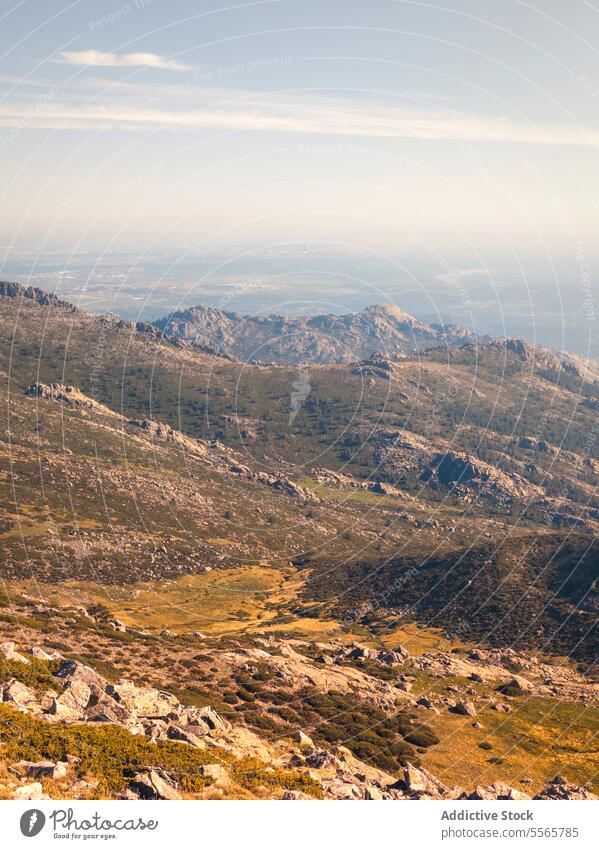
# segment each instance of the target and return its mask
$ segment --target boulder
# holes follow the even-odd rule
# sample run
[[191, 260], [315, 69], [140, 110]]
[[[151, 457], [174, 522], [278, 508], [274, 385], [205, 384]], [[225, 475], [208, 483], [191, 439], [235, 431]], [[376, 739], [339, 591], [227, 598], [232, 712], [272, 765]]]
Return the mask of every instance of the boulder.
[[522, 694], [527, 692], [531, 692], [534, 688], [533, 684], [527, 679], [519, 675], [513, 677], [505, 684], [500, 687], [501, 691], [509, 695], [514, 693], [518, 694]]
[[363, 789], [351, 779], [347, 779], [340, 777], [335, 778], [326, 778], [322, 780], [321, 785], [325, 793], [335, 799], [346, 800], [363, 799]]
[[542, 789], [534, 798], [537, 800], [596, 800], [598, 797], [590, 791], [589, 787], [574, 785], [562, 776], [556, 776], [547, 784]]
[[392, 665], [405, 663], [406, 655], [399, 651], [395, 650], [393, 651], [384, 651], [379, 653], [378, 657], [380, 661]]
[[67, 685], [62, 693], [56, 698], [56, 702], [65, 707], [77, 712], [83, 712], [88, 706], [92, 697], [92, 690], [88, 684], [81, 678], [73, 678]]
[[21, 786], [15, 790], [12, 796], [12, 800], [47, 800], [51, 797], [43, 793], [43, 789], [40, 782], [34, 782], [29, 784]]
[[450, 794], [450, 789], [437, 779], [423, 767], [418, 768], [408, 762], [404, 769], [404, 779], [403, 783], [408, 794], [413, 798], [442, 798]]
[[62, 655], [56, 651], [48, 652], [44, 649], [40, 647], [35, 646], [30, 649], [31, 655], [37, 659], [50, 661], [51, 660], [61, 659]]
[[99, 692], [103, 691], [108, 683], [106, 679], [101, 676], [91, 668], [75, 660], [66, 659], [61, 662], [57, 675], [55, 676], [69, 684], [75, 681], [84, 683], [89, 687], [92, 692]]
[[300, 746], [307, 746], [314, 747], [314, 744], [311, 738], [302, 731], [298, 729], [292, 736], [295, 742], [299, 743]]
[[104, 695], [96, 702], [92, 701], [86, 711], [86, 715], [89, 721], [118, 723], [124, 725], [135, 724], [137, 717], [125, 708], [119, 703]]
[[473, 717], [477, 715], [476, 709], [473, 703], [464, 701], [456, 704], [451, 710], [453, 712], [461, 715]]
[[372, 785], [366, 787], [364, 794], [364, 799], [369, 800], [377, 800], [375, 801], [383, 800], [383, 795], [380, 789]]
[[163, 799], [164, 800], [179, 800], [181, 797], [177, 790], [177, 784], [165, 771], [159, 768], [147, 768], [135, 774], [129, 785], [130, 790], [140, 799], [149, 800]]
[[0, 644], [0, 654], [7, 660], [17, 661], [25, 664], [29, 664], [29, 660], [23, 655], [15, 651], [15, 643], [11, 641], [5, 641]]
[[57, 698], [52, 698], [48, 711], [49, 716], [56, 717], [57, 720], [72, 721], [79, 721], [83, 719], [84, 715], [82, 711], [65, 705]]
[[377, 651], [361, 645], [354, 645], [347, 654], [347, 657], [351, 659], [357, 659], [374, 660], [378, 659], [378, 653]]
[[477, 786], [475, 790], [466, 797], [470, 800], [509, 800], [513, 801], [522, 800], [529, 800], [530, 796], [502, 782], [497, 782], [486, 787]]
[[215, 786], [223, 788], [228, 787], [232, 784], [229, 774], [225, 768], [219, 764], [214, 763], [212, 764], [207, 764], [200, 767], [199, 772], [201, 776], [210, 779]]
[[203, 733], [225, 733], [231, 730], [232, 726], [230, 722], [218, 714], [213, 708], [208, 706], [200, 708], [189, 708], [185, 710], [188, 725], [205, 729]]
[[4, 685], [2, 689], [2, 701], [21, 707], [30, 708], [38, 703], [38, 698], [34, 690], [16, 679], [12, 679]]
[[183, 726], [172, 724], [167, 727], [166, 735], [168, 739], [175, 740], [186, 743], [196, 748], [206, 748], [206, 744], [198, 734], [198, 726]]
[[107, 684], [106, 693], [126, 710], [142, 718], [164, 718], [181, 706], [178, 699], [170, 693], [151, 688], [138, 688], [130, 681], [123, 679], [116, 684]]
[[69, 765], [67, 762], [46, 760], [34, 762], [22, 760], [12, 765], [12, 768], [18, 772], [30, 778], [40, 778], [45, 777], [55, 779], [63, 778], [67, 773]]
[[309, 800], [312, 798], [304, 793], [300, 791], [294, 790], [286, 790], [282, 798], [284, 800]]

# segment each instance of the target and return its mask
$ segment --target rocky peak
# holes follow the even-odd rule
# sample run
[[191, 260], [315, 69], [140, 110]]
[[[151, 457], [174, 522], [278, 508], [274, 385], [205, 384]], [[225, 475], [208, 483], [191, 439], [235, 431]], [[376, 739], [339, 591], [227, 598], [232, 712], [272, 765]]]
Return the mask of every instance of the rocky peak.
[[39, 288], [30, 286], [27, 287], [15, 282], [0, 281], [0, 296], [5, 298], [24, 299], [31, 300], [42, 306], [49, 306], [66, 309], [71, 312], [76, 312], [77, 308], [70, 303], [59, 298], [55, 294], [47, 292]]

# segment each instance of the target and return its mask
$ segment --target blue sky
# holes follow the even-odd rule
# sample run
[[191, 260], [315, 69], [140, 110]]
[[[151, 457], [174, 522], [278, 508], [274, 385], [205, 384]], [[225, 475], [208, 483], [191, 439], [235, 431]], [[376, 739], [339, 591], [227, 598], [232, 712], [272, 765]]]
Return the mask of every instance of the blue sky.
[[476, 253], [563, 250], [576, 256], [596, 250], [599, 120], [599, 6], [585, 0], [492, 1], [435, 3], [347, 0], [282, 0], [224, 5], [178, 0], [4, 0], [0, 5], [0, 190], [3, 199], [0, 238], [5, 257], [18, 250], [42, 254], [60, 250], [175, 249], [317, 241], [341, 244], [349, 249], [447, 251], [462, 244], [477, 268]]

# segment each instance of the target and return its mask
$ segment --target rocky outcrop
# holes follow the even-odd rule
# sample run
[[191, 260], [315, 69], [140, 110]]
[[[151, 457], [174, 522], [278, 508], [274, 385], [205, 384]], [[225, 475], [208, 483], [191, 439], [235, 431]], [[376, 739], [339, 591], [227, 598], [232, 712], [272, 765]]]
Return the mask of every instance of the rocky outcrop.
[[561, 776], [556, 776], [546, 785], [543, 788], [534, 798], [538, 800], [597, 800], [597, 796], [591, 792], [587, 786], [578, 786], [571, 783], [565, 778]]
[[135, 428], [138, 428], [153, 439], [166, 442], [182, 448], [189, 453], [203, 455], [208, 454], [208, 448], [206, 443], [193, 439], [165, 424], [151, 420], [145, 419], [137, 420], [133, 419], [128, 421], [128, 425]]
[[59, 298], [55, 294], [47, 292], [39, 288], [30, 286], [26, 287], [18, 283], [12, 282], [0, 281], [0, 297], [31, 300], [42, 306], [47, 306], [65, 309], [72, 313], [77, 312], [77, 308], [70, 303]]
[[[460, 345], [475, 338], [469, 332], [452, 326], [428, 326], [397, 307], [389, 305], [373, 305], [358, 313], [341, 315], [321, 315], [312, 317], [266, 316], [243, 316], [234, 312], [199, 306], [177, 311], [155, 322], [157, 328], [166, 335], [196, 342], [216, 351], [245, 361], [297, 365], [307, 362], [320, 364], [360, 362], [367, 372], [370, 368], [377, 376], [388, 377], [391, 366], [389, 361], [397, 357], [433, 346]], [[378, 360], [372, 357], [378, 351]]]
[[475, 496], [483, 496], [501, 503], [508, 503], [515, 499], [526, 499], [543, 496], [544, 492], [541, 488], [529, 483], [518, 475], [508, 475], [491, 465], [465, 453], [452, 451], [438, 454], [432, 459], [431, 468], [422, 472], [422, 477], [430, 483], [436, 479], [454, 495], [464, 498]]
[[[234, 791], [234, 762], [241, 758], [254, 758], [271, 769], [292, 769], [314, 780], [325, 798], [359, 800], [437, 799], [474, 800], [527, 800], [529, 795], [503, 782], [469, 788], [448, 785], [423, 766], [408, 762], [399, 777], [359, 759], [342, 744], [323, 748], [301, 728], [290, 738], [267, 741], [246, 727], [233, 725], [211, 707], [185, 706], [173, 694], [150, 687], [139, 687], [124, 678], [114, 684], [78, 660], [63, 659], [55, 673], [56, 689], [52, 705], [47, 706], [43, 695], [19, 682], [11, 681], [2, 689], [3, 700], [52, 723], [112, 723], [153, 742], [170, 741], [202, 750], [207, 757], [197, 772], [211, 792], [222, 795]], [[394, 714], [398, 709], [398, 696], [406, 706], [436, 711], [435, 705], [444, 704], [465, 717], [475, 717], [478, 707], [491, 706], [488, 697], [481, 701], [473, 689], [469, 700], [450, 701], [440, 690], [412, 701], [400, 685], [417, 679], [405, 673], [405, 664], [428, 671], [444, 671], [455, 679], [484, 680], [500, 677], [508, 689], [517, 685], [521, 693], [535, 692], [546, 683], [535, 683], [532, 672], [544, 674], [546, 666], [530, 660], [526, 677], [506, 675], [505, 663], [515, 664], [521, 657], [510, 651], [474, 651], [467, 657], [446, 652], [412, 657], [401, 645], [387, 652], [359, 644], [320, 644], [328, 662], [310, 661], [285, 641], [272, 637], [261, 641], [272, 653], [245, 646], [235, 653], [228, 651], [211, 654], [215, 663], [245, 673], [268, 667], [293, 693], [308, 685], [324, 692], [344, 692], [368, 700]], [[44, 798], [42, 781], [72, 782], [76, 758], [69, 754], [64, 759], [22, 760], [10, 765], [9, 772], [23, 784], [8, 791], [15, 797], [25, 799]], [[123, 798], [176, 800], [182, 796], [174, 776], [163, 769], [141, 763], [125, 773], [129, 781]], [[575, 785], [558, 776], [540, 790], [535, 799], [594, 799], [588, 787]], [[400, 665], [395, 682], [376, 678], [376, 669], [392, 669]], [[223, 751], [233, 760], [224, 764], [210, 760], [210, 753]], [[78, 792], [93, 793], [94, 785], [81, 780]], [[26, 657], [26, 653], [4, 643], [4, 651]], [[301, 799], [306, 796], [300, 791], [288, 791], [284, 798]], [[453, 685], [445, 690], [457, 695], [460, 688]], [[365, 671], [372, 667], [373, 677]]]
[[296, 483], [285, 476], [280, 474], [272, 474], [259, 471], [254, 473], [249, 467], [236, 463], [229, 467], [229, 471], [242, 478], [249, 481], [255, 481], [291, 497], [308, 501], [319, 501], [318, 497], [311, 490]]
[[109, 723], [121, 725], [133, 733], [143, 734], [153, 740], [178, 740], [200, 748], [203, 738], [217, 739], [231, 731], [231, 724], [209, 706], [202, 707], [184, 706], [170, 693], [149, 687], [138, 687], [128, 680], [122, 679], [116, 683], [109, 682], [95, 671], [76, 660], [63, 659], [56, 673], [56, 692], [43, 695], [15, 679], [1, 686], [0, 694], [4, 702], [53, 722], [78, 723]]
[[162, 769], [156, 768], [148, 768], [135, 773], [128, 787], [127, 798], [134, 798], [148, 800], [166, 800], [173, 801], [181, 799], [181, 796], [177, 790], [177, 785], [170, 775]]
[[59, 402], [69, 407], [92, 411], [94, 410], [113, 417], [122, 418], [112, 411], [106, 406], [95, 401], [85, 394], [78, 388], [71, 385], [65, 385], [58, 383], [46, 384], [37, 382], [25, 388], [25, 395]]
[[433, 488], [441, 488], [448, 491], [454, 496], [466, 501], [481, 497], [492, 500], [498, 504], [509, 504], [515, 499], [527, 499], [544, 496], [544, 491], [539, 487], [530, 483], [517, 474], [507, 474], [495, 466], [466, 453], [452, 450], [438, 450], [443, 444], [442, 439], [433, 443], [423, 436], [405, 430], [379, 429], [374, 436], [374, 458], [383, 473], [393, 482], [403, 478], [418, 479]]

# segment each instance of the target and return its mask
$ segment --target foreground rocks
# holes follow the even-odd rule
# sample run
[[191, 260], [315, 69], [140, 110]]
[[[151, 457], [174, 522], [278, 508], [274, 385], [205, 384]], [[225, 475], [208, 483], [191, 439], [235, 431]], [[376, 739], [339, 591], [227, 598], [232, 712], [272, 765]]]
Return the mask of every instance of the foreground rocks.
[[[524, 800], [532, 797], [503, 782], [469, 788], [450, 786], [417, 763], [407, 763], [399, 777], [361, 760], [342, 744], [323, 749], [306, 733], [299, 728], [293, 736], [269, 742], [244, 726], [234, 726], [210, 706], [196, 707], [183, 705], [172, 693], [150, 687], [139, 687], [126, 678], [112, 683], [93, 669], [75, 660], [62, 658], [54, 668], [55, 687], [42, 693], [13, 678], [0, 687], [1, 701], [49, 723], [115, 724], [152, 742], [169, 741], [215, 753], [222, 750], [234, 759], [252, 757], [271, 771], [291, 770], [311, 778], [325, 798], [343, 800], [453, 799], [458, 800]], [[400, 645], [391, 651], [377, 651], [355, 643], [347, 645], [322, 644], [323, 655], [311, 663], [287, 642], [274, 640], [278, 653], [270, 654], [258, 648], [246, 648], [237, 653], [221, 652], [220, 659], [230, 666], [268, 662], [275, 674], [289, 681], [355, 694], [369, 687], [368, 698], [396, 710], [398, 696], [409, 701], [410, 679], [400, 669], [410, 656]], [[11, 798], [33, 800], [46, 798], [43, 782], [49, 779], [71, 789], [73, 795], [93, 796], [95, 784], [85, 776], [74, 784], [77, 759], [70, 755], [63, 760], [21, 760], [7, 766], [12, 779]], [[183, 796], [175, 778], [162, 768], [138, 764], [130, 773], [124, 798], [177, 800]], [[199, 768], [199, 775], [206, 780], [206, 788], [213, 794], [227, 795], [236, 792], [228, 767], [209, 761]], [[558, 776], [537, 793], [536, 799], [595, 799], [587, 786], [577, 786]], [[351, 663], [398, 668], [396, 683], [371, 678]], [[507, 677], [501, 666], [502, 688], [529, 693], [536, 685], [522, 676]], [[478, 714], [473, 702], [466, 700], [452, 703], [451, 711], [457, 714], [456, 721], [468, 720]], [[492, 677], [497, 671], [491, 661], [497, 658], [479, 656], [466, 661], [483, 663], [477, 677]], [[18, 651], [14, 644], [1, 644], [2, 655], [27, 665], [28, 652]], [[309, 798], [300, 790], [289, 790], [278, 794], [291, 801]], [[425, 696], [409, 703], [424, 710], [434, 710], [434, 703]]]

